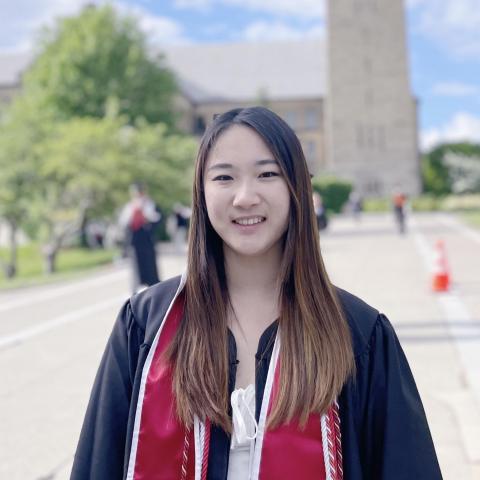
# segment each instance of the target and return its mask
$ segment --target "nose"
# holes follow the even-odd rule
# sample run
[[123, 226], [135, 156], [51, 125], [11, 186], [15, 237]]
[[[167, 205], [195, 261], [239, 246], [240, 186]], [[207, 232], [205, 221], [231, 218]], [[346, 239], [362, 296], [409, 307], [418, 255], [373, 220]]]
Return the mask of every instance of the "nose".
[[255, 187], [254, 183], [249, 181], [245, 181], [240, 183], [234, 193], [233, 206], [236, 207], [246, 209], [256, 205], [260, 202], [260, 197], [258, 192]]

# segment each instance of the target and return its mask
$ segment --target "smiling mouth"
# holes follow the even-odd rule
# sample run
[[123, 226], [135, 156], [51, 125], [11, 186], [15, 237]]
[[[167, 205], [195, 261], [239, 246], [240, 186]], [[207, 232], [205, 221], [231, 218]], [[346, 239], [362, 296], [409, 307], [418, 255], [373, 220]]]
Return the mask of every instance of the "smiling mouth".
[[257, 216], [256, 217], [244, 218], [233, 220], [233, 223], [240, 225], [245, 226], [255, 225], [263, 222], [266, 221], [266, 217]]

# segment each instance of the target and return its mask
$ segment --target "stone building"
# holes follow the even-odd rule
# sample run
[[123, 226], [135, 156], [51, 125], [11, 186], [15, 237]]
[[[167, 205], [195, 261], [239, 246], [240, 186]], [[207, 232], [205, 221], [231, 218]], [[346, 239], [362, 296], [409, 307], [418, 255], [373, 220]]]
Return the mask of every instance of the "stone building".
[[[415, 101], [410, 92], [402, 0], [329, 0], [327, 41], [322, 38], [277, 42], [182, 45], [162, 48], [167, 63], [177, 76], [181, 93], [175, 100], [179, 127], [186, 132], [200, 135], [216, 114], [237, 107], [262, 104], [269, 107], [283, 117], [294, 128], [301, 141], [312, 174], [328, 173], [353, 181], [363, 195], [388, 195], [396, 185], [411, 195], [419, 192], [420, 184]], [[31, 60], [29, 54], [19, 55], [0, 55], [0, 102], [8, 102], [21, 86], [21, 73]]]
[[368, 195], [387, 195], [394, 189], [400, 189], [411, 195], [420, 192], [420, 171], [418, 147], [416, 103], [410, 91], [403, 4], [403, 0], [337, 0], [328, 2], [328, 56], [329, 60], [326, 102], [326, 170], [353, 181], [361, 192]]

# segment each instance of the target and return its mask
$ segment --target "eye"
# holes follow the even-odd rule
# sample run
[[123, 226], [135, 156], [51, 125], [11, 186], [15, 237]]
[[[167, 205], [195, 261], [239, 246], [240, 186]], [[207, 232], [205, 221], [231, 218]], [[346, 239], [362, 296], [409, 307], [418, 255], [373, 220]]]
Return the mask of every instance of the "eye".
[[271, 178], [277, 176], [279, 176], [279, 173], [271, 171], [267, 171], [269, 172], [264, 172], [259, 175], [262, 178]]
[[214, 176], [213, 181], [227, 181], [232, 179], [232, 177], [228, 175], [219, 175], [215, 177]]

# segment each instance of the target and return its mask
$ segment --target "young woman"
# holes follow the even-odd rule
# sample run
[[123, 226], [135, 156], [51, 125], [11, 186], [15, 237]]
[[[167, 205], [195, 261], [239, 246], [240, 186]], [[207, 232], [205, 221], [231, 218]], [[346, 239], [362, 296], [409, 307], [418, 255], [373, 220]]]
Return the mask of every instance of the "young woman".
[[292, 129], [275, 114], [263, 107], [232, 110], [217, 117], [202, 139], [196, 165], [187, 274], [156, 285], [132, 297], [121, 310], [97, 374], [73, 466], [72, 479], [133, 479], [137, 480], [176, 479], [261, 479], [438, 480], [441, 476], [421, 401], [403, 351], [387, 318], [356, 297], [331, 285], [320, 254], [310, 178], [300, 144]]

